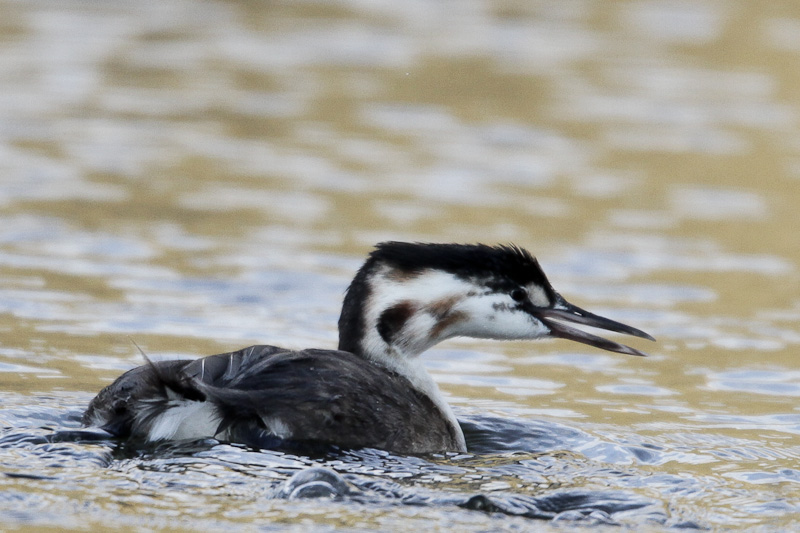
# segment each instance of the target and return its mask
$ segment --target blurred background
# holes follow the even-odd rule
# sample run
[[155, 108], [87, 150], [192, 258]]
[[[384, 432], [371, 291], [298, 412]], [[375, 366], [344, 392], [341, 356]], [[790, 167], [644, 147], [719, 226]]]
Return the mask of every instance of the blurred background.
[[[372, 244], [385, 240], [515, 243], [535, 252], [557, 290], [577, 305], [647, 330], [658, 343], [630, 342], [653, 357], [628, 358], [558, 341], [539, 344], [450, 341], [425, 358], [453, 405], [470, 413], [488, 409], [521, 419], [560, 420], [616, 444], [637, 440], [659, 450], [657, 459], [584, 451], [591, 460], [648, 465], [654, 472], [686, 476], [693, 488], [667, 499], [693, 520], [718, 525], [796, 523], [800, 449], [799, 281], [800, 175], [800, 6], [792, 2], [690, 0], [440, 1], [41, 1], [0, 0], [0, 384], [6, 428], [26, 425], [27, 407], [41, 401], [77, 410], [120, 372], [142, 362], [130, 339], [154, 357], [194, 356], [232, 350], [254, 343], [333, 347], [342, 292]], [[666, 489], [649, 486], [647, 494], [660, 499]]]

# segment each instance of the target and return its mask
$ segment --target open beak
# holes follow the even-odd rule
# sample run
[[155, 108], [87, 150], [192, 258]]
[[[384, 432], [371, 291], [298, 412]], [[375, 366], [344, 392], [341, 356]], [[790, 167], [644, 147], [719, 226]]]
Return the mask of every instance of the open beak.
[[601, 316], [586, 311], [560, 298], [552, 308], [532, 308], [528, 311], [549, 328], [551, 336], [567, 339], [615, 352], [638, 356], [646, 356], [647, 354], [625, 345], [574, 328], [556, 320], [575, 323], [615, 332], [622, 333], [655, 341], [652, 336], [643, 331]]

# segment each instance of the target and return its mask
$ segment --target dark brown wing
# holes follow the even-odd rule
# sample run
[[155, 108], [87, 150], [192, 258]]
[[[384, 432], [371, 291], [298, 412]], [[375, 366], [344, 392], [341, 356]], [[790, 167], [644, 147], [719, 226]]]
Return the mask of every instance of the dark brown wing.
[[292, 441], [302, 443], [331, 444], [347, 448], [372, 447], [404, 453], [418, 453], [459, 449], [454, 430], [431, 400], [413, 388], [406, 378], [390, 372], [348, 352], [325, 350], [290, 351], [271, 346], [254, 346], [235, 352], [211, 356], [189, 362], [159, 362], [129, 371], [100, 393], [92, 402], [84, 417], [84, 423], [100, 426], [121, 436], [145, 436], [148, 417], [134, 417], [132, 413], [147, 410], [155, 415], [178, 395], [188, 400], [211, 402], [216, 407], [220, 420], [217, 438], [257, 446], [270, 441], [269, 423], [276, 420], [287, 429]]

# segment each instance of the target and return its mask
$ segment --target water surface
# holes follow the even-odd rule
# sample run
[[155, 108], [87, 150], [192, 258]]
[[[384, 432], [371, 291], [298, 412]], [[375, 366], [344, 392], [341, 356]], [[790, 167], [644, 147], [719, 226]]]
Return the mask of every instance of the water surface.
[[[20, 2], [0, 1], [0, 404], [2, 463], [0, 516], [6, 528], [241, 529], [506, 529], [555, 526], [566, 519], [587, 527], [621, 524], [637, 527], [786, 530], [799, 527], [800, 369], [797, 362], [800, 312], [797, 239], [800, 169], [796, 62], [800, 51], [800, 12], [791, 5], [643, 0], [631, 2], [269, 2]], [[208, 440], [141, 452], [75, 435], [81, 411], [97, 390], [142, 360], [131, 339], [153, 357], [194, 357], [266, 342], [294, 348], [334, 346], [341, 294], [372, 244], [390, 239], [519, 244], [535, 252], [556, 288], [575, 304], [647, 330], [658, 343], [631, 342], [652, 354], [646, 359], [610, 354], [562, 341], [523, 344], [454, 339], [424, 357], [467, 430], [470, 454], [402, 458], [369, 449], [311, 456], [252, 450]], [[324, 468], [330, 474], [301, 478], [309, 468]]]

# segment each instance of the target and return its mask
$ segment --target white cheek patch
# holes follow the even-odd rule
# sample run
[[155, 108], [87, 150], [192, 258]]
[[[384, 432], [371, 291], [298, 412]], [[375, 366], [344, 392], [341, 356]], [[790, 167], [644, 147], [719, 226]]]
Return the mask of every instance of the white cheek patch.
[[546, 335], [550, 332], [544, 325], [522, 310], [506, 295], [501, 293], [483, 295], [485, 296], [467, 300], [457, 308], [469, 318], [458, 325], [457, 329], [453, 331], [454, 335], [482, 338], [497, 339], [529, 339], [538, 338]]
[[[430, 270], [404, 277], [400, 276], [390, 268], [383, 268], [372, 281], [371, 293], [366, 303], [365, 314], [366, 329], [364, 343], [367, 353], [386, 353], [388, 347], [374, 326], [379, 324], [381, 313], [398, 305], [408, 304], [415, 310], [403, 324], [396, 341], [396, 348], [403, 348], [415, 356], [436, 342], [429, 337], [441, 318], [446, 313], [444, 308], [455, 303], [454, 296], [459, 297], [474, 290], [475, 286], [446, 272]], [[437, 303], [441, 304], [441, 309], [437, 310]]]

